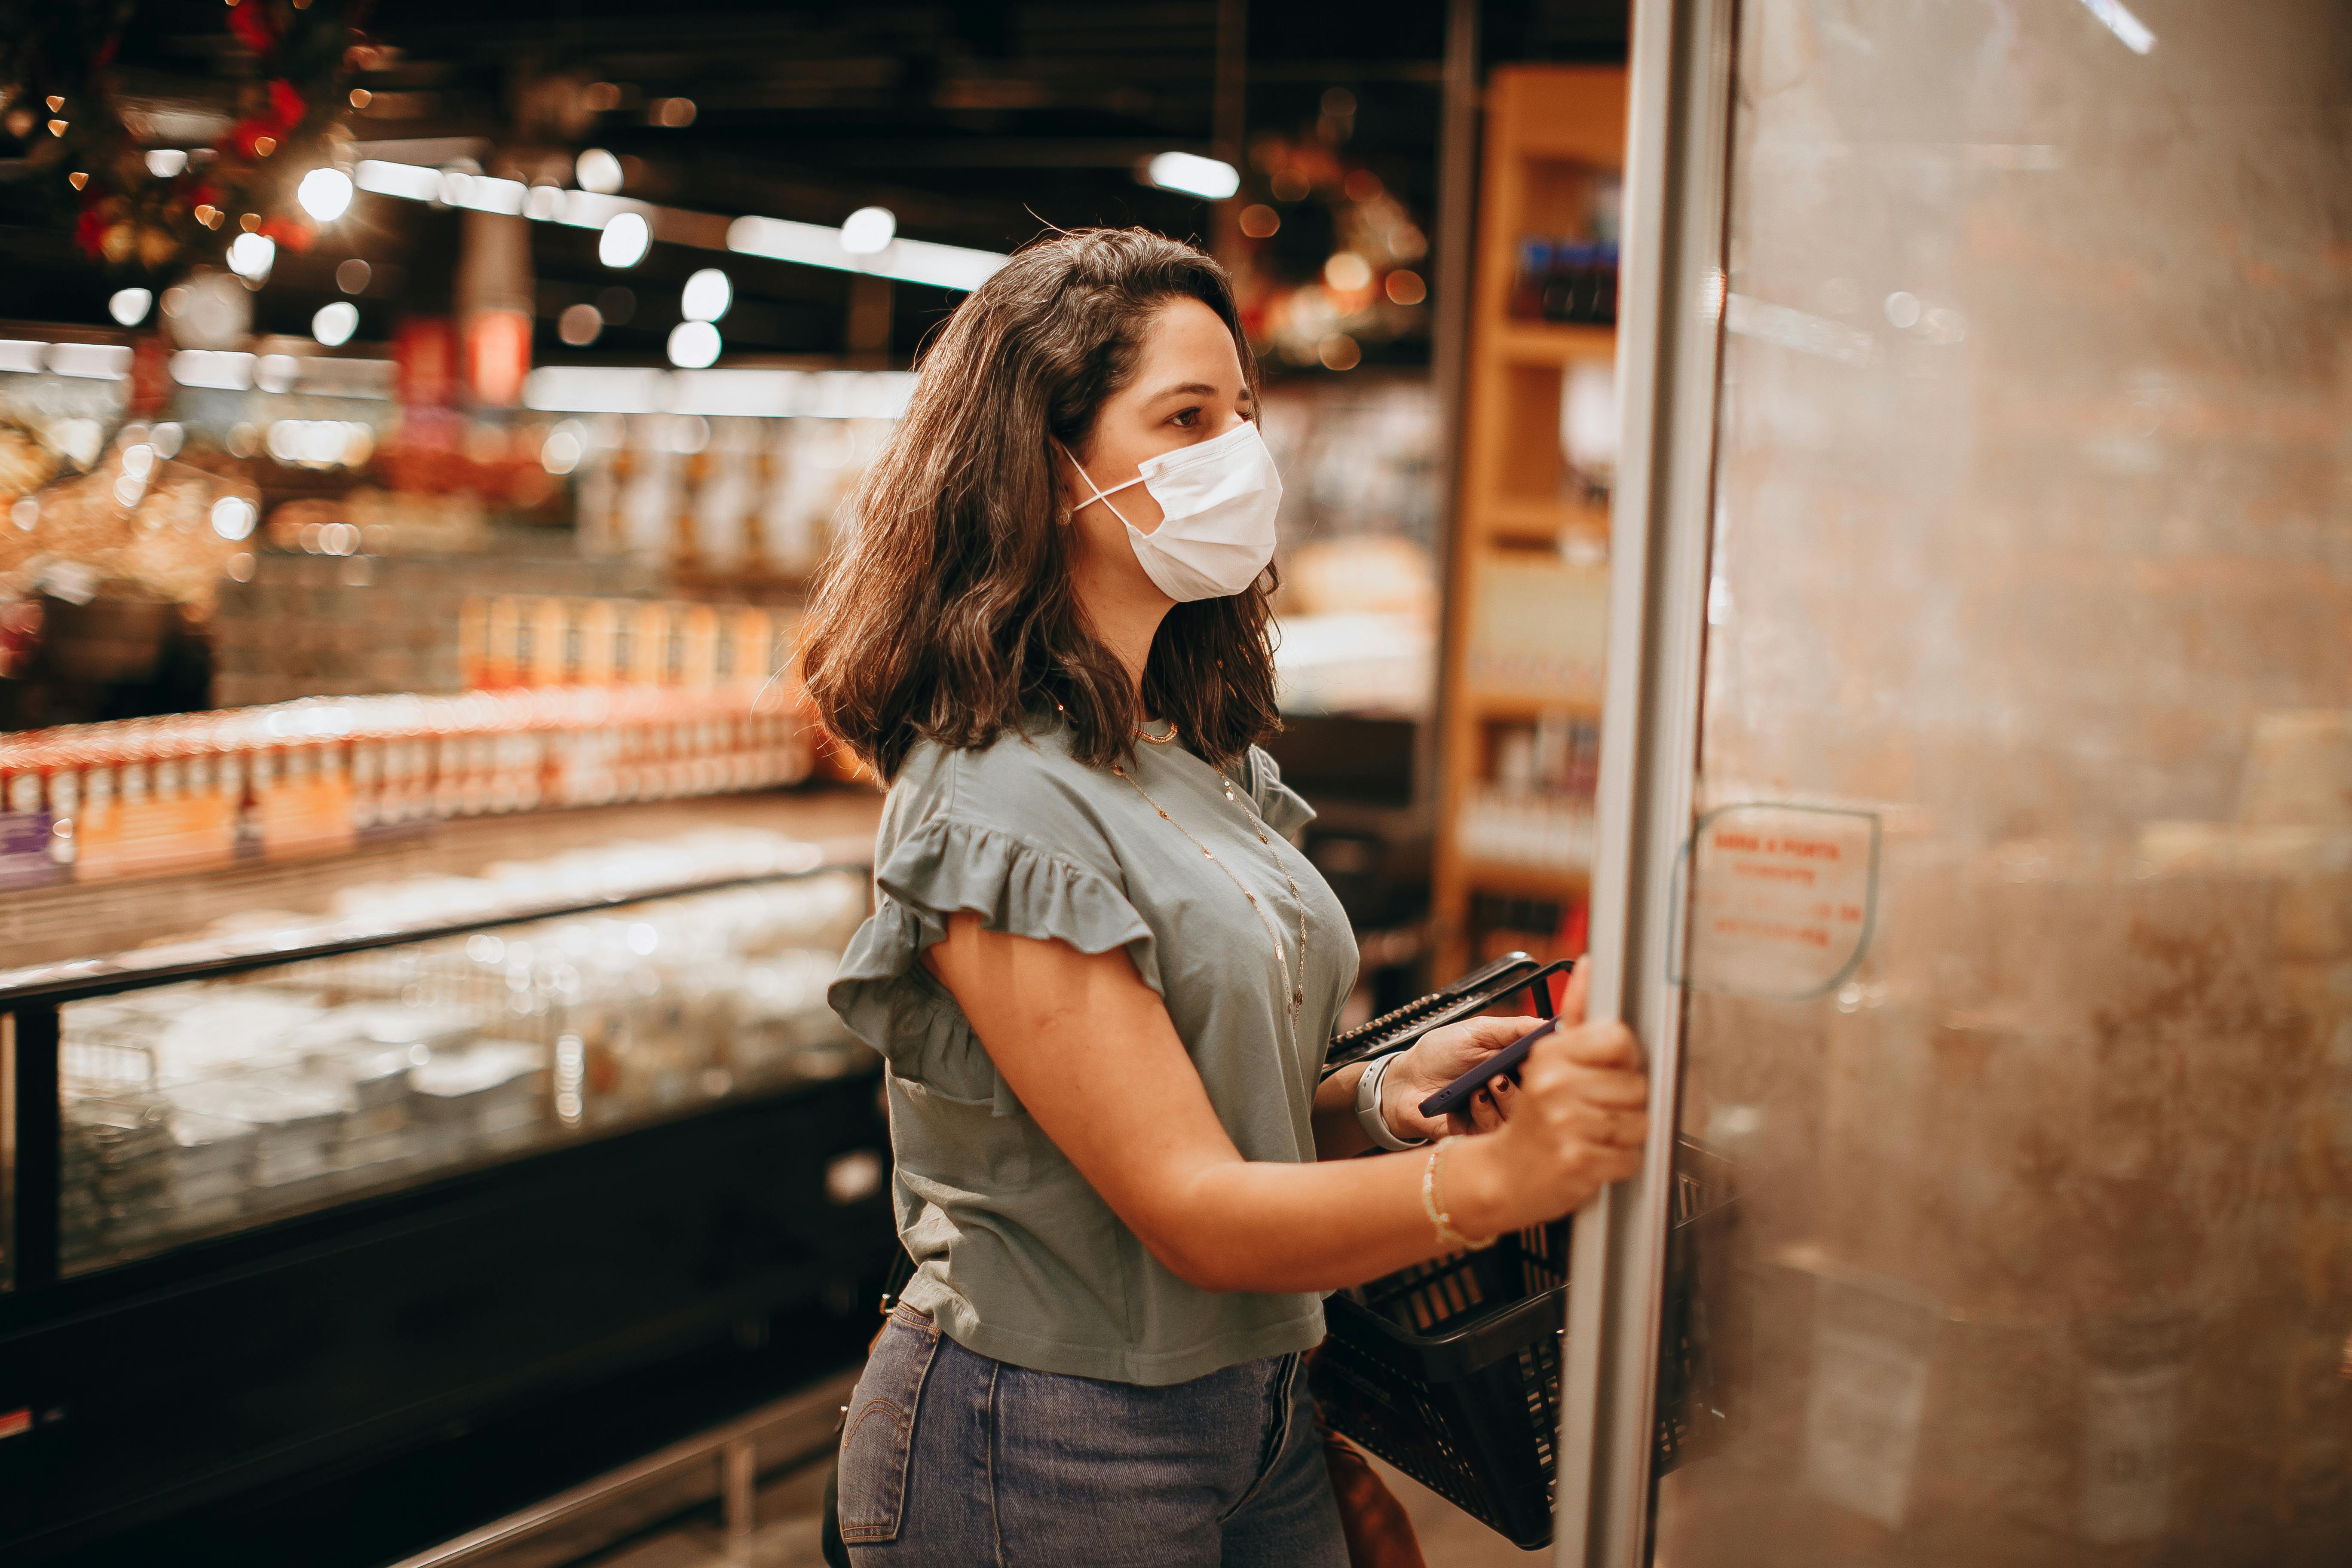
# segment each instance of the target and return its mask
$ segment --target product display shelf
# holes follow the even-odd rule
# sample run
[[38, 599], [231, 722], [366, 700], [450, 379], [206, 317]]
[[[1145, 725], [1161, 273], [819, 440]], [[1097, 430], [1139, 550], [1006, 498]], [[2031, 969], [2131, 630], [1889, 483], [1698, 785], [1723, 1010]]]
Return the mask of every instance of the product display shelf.
[[1487, 505], [1484, 523], [1488, 538], [1504, 546], [1553, 548], [1564, 535], [1579, 534], [1596, 540], [1606, 537], [1610, 521], [1606, 507], [1555, 498], [1522, 498], [1504, 496], [1492, 499]]
[[1480, 890], [1521, 899], [1565, 899], [1581, 902], [1588, 889], [1589, 872], [1582, 869], [1558, 869], [1528, 861], [1513, 861], [1484, 856], [1459, 855], [1459, 870], [1466, 885]]
[[[864, 847], [847, 833], [822, 842], [672, 805], [670, 822], [604, 820], [604, 833], [493, 843], [494, 826], [402, 878], [310, 888], [318, 910], [219, 920], [196, 939], [26, 964], [0, 973], [0, 1048], [8, 1087], [0, 1286], [0, 1554], [30, 1560], [205, 1502], [403, 1454], [478, 1420], [748, 1335], [782, 1313], [848, 1317], [888, 1257], [887, 1155], [871, 1054], [847, 1036], [824, 1000], [842, 944], [867, 909]], [[811, 1376], [831, 1369], [838, 1349], [811, 1349]]]
[[869, 854], [881, 805], [879, 796], [862, 786], [803, 788], [417, 822], [356, 836], [341, 852], [290, 860], [247, 859], [215, 869], [48, 885], [0, 892], [0, 950], [14, 965], [48, 963], [194, 937], [206, 931], [280, 924], [290, 916], [322, 915], [346, 898], [367, 899], [367, 889], [402, 878], [475, 875], [486, 867], [613, 844], [716, 829], [748, 828], [783, 834], [819, 845], [830, 860], [854, 864]]
[[[1610, 364], [1616, 350], [1612, 325], [1529, 320], [1513, 312], [1522, 240], [1573, 227], [1579, 194], [1622, 167], [1626, 109], [1626, 75], [1617, 67], [1499, 68], [1489, 81], [1455, 530], [1453, 533], [1440, 757], [1441, 831], [1436, 845], [1433, 893], [1439, 973], [1458, 973], [1482, 959], [1471, 909], [1481, 893], [1558, 905], [1563, 929], [1585, 896], [1587, 871], [1555, 854], [1497, 854], [1493, 846], [1497, 725], [1597, 724], [1601, 648], [1605, 645], [1607, 507], [1562, 457], [1563, 379], [1580, 361]], [[1537, 793], [1523, 804], [1538, 814], [1590, 804]]]
[[[1613, 326], [1595, 323], [1565, 323], [1507, 320], [1492, 329], [1490, 347], [1496, 357], [1511, 363], [1563, 366], [1575, 360], [1585, 359], [1614, 363], [1616, 333]], [[1546, 144], [1545, 139], [1530, 136], [1518, 153], [1525, 158], [1560, 156], [1555, 145]], [[1585, 71], [1531, 70], [1512, 75], [1619, 76], [1613, 68]], [[1571, 86], [1560, 89], [1574, 92], [1591, 92], [1590, 87]], [[1571, 143], [1579, 148], [1568, 156], [1584, 156], [1580, 143]]]

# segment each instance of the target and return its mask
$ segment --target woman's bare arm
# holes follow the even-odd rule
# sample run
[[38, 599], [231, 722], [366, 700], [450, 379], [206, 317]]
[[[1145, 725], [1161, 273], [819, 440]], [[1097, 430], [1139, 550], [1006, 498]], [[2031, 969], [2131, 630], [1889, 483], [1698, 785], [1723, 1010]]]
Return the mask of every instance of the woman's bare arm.
[[[1428, 1156], [1418, 1152], [1303, 1164], [1244, 1161], [1224, 1131], [1158, 994], [1142, 983], [1124, 952], [1087, 956], [1066, 944], [986, 930], [976, 914], [958, 914], [923, 961], [956, 998], [1010, 1087], [1049, 1137], [1158, 1259], [1187, 1282], [1213, 1290], [1304, 1292], [1357, 1284], [1443, 1252], [1422, 1205], [1420, 1184]], [[1444, 1159], [1442, 1197], [1462, 1232], [1486, 1235], [1558, 1216], [1637, 1168], [1647, 1093], [1630, 1036], [1618, 1025], [1590, 1025], [1555, 1036], [1530, 1058], [1519, 1089], [1500, 1091], [1496, 1131], [1458, 1144]]]

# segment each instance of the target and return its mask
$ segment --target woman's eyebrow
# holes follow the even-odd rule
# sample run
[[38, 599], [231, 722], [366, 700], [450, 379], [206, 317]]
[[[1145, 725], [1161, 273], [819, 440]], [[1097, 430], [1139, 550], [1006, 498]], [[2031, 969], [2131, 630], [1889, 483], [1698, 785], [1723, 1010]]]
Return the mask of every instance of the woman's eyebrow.
[[1214, 395], [1217, 389], [1207, 384], [1194, 382], [1166, 387], [1152, 395], [1152, 401], [1177, 395]]

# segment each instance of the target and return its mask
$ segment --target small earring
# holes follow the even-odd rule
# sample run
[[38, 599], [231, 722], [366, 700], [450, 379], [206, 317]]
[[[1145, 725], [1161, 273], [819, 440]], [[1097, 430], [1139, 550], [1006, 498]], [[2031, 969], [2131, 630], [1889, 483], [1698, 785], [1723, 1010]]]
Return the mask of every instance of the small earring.
[[1067, 527], [1072, 523], [1074, 517], [1073, 509], [1066, 502], [1058, 506], [1055, 521], [1058, 527]]

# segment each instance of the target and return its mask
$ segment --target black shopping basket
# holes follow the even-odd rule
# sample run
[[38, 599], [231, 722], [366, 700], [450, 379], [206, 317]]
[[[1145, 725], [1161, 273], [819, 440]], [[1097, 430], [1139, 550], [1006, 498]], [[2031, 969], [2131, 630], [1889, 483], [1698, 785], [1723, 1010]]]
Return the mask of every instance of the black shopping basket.
[[1325, 1423], [1525, 1548], [1549, 1542], [1567, 1273], [1567, 1221], [1504, 1237], [1489, 1249], [1430, 1262], [1334, 1296], [1326, 1302], [1329, 1336], [1311, 1363], [1312, 1391]]
[[[1549, 1542], [1571, 1222], [1564, 1219], [1503, 1237], [1491, 1248], [1433, 1260], [1334, 1295], [1326, 1303], [1330, 1335], [1311, 1363], [1312, 1388], [1324, 1422], [1526, 1549]], [[1691, 1139], [1678, 1140], [1657, 1438], [1658, 1468], [1671, 1468], [1724, 1424], [1722, 1379], [1713, 1364], [1711, 1336], [1689, 1331], [1694, 1257], [1717, 1250], [1711, 1232], [1729, 1224], [1735, 1215], [1726, 1163]], [[1530, 986], [1539, 1013], [1551, 1013], [1548, 977], [1564, 969], [1515, 953], [1333, 1044], [1338, 1064], [1402, 1048], [1428, 1029], [1495, 1005]], [[1367, 1049], [1362, 1036], [1381, 1035]]]

